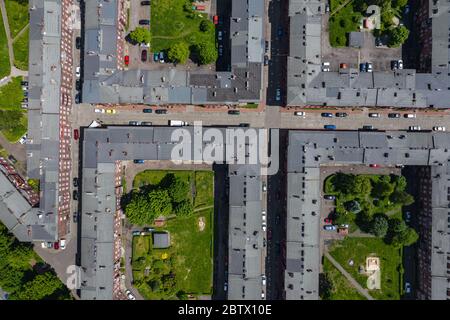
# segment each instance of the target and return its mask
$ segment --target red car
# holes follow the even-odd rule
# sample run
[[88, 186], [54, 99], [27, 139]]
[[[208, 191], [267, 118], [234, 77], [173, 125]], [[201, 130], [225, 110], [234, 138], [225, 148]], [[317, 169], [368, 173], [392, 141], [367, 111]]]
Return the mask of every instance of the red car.
[[54, 245], [54, 249], [57, 250], [59, 249], [59, 242], [55, 242]]
[[147, 60], [147, 50], [143, 50], [141, 53], [141, 60], [142, 62], [146, 62]]
[[129, 64], [129, 56], [127, 55], [125, 56], [124, 57], [124, 62], [127, 67]]
[[328, 218], [326, 218], [325, 217], [324, 222], [328, 224], [332, 224], [332, 219]]
[[79, 130], [78, 129], [74, 129], [74, 139], [77, 140], [78, 140], [79, 136]]
[[217, 25], [219, 21], [219, 17], [216, 15], [214, 15], [213, 18], [213, 22], [216, 26]]
[[377, 164], [376, 164], [371, 164], [368, 166], [375, 168], [377, 168], [381, 166]]

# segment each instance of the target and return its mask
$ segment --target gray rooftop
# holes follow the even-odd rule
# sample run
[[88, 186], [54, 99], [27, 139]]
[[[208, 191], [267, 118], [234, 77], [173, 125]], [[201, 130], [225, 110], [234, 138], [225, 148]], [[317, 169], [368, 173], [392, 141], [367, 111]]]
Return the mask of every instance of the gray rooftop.
[[[449, 6], [448, 2], [430, 0], [430, 16], [432, 23], [432, 50], [431, 73], [416, 74], [415, 70], [407, 69], [383, 72], [361, 73], [355, 69], [348, 69], [337, 72], [322, 72], [321, 45], [322, 37], [321, 22], [324, 12], [325, 1], [319, 0], [290, 0], [289, 16], [290, 20], [290, 52], [288, 58], [288, 75], [287, 106], [350, 106], [407, 107], [424, 108], [428, 107], [443, 108], [450, 108], [449, 35], [450, 25]], [[362, 33], [353, 31], [350, 35], [350, 46], [360, 47]]]

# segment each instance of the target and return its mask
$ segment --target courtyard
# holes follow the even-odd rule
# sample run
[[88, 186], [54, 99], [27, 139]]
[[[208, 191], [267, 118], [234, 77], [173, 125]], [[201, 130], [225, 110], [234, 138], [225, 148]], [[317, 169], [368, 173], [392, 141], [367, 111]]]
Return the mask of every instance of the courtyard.
[[[170, 210], [166, 211], [164, 216], [157, 215], [152, 223], [144, 223], [150, 231], [133, 236], [132, 245], [132, 266], [133, 284], [145, 299], [182, 299], [203, 297], [212, 295], [213, 250], [214, 176], [213, 171], [200, 170], [196, 171], [182, 170], [146, 170], [136, 174], [133, 183], [133, 192], [146, 193], [167, 188], [171, 198]], [[170, 236], [170, 246], [166, 248], [156, 248], [152, 238], [153, 234], [167, 232]], [[179, 211], [176, 201], [180, 203], [187, 201], [190, 203], [190, 211]], [[172, 179], [177, 182], [173, 184], [168, 183]], [[127, 206], [124, 210], [128, 216]]]

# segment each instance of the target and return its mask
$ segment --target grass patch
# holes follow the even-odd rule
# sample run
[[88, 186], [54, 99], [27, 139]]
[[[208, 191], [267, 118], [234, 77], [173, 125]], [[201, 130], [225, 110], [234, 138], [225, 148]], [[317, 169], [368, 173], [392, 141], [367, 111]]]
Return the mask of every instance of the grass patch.
[[258, 108], [258, 104], [256, 103], [248, 103], [242, 107], [249, 109], [254, 109]]
[[[403, 268], [402, 265], [402, 257], [401, 250], [389, 245], [385, 244], [383, 240], [378, 238], [355, 238], [347, 237], [341, 241], [335, 241], [330, 248], [330, 253], [364, 288], [367, 288], [367, 276], [359, 273], [360, 266], [364, 266], [366, 257], [371, 256], [376, 256], [380, 258], [381, 282], [381, 290], [369, 290], [370, 294], [375, 298], [381, 300], [396, 300], [400, 299], [401, 281]], [[355, 261], [352, 267], [348, 264], [349, 260]]]
[[203, 42], [211, 42], [215, 45], [215, 28], [211, 28], [204, 32], [200, 31], [200, 23], [204, 20], [209, 20], [208, 15], [197, 11], [185, 11], [184, 6], [192, 5], [190, 1], [186, 0], [153, 0], [151, 3], [151, 28], [152, 38], [151, 43], [153, 52], [164, 51], [168, 50], [171, 46], [177, 43], [182, 42], [186, 43], [190, 46]]
[[27, 184], [28, 182], [28, 184], [35, 192], [39, 193], [40, 189], [40, 180], [38, 179], [28, 179]]
[[366, 300], [366, 298], [357, 291], [349, 282], [332, 264], [326, 257], [324, 257], [323, 270], [325, 276], [329, 283], [329, 288], [328, 295], [322, 297], [322, 299], [327, 300]]
[[170, 173], [181, 179], [186, 181], [191, 185], [191, 189], [196, 191], [192, 195], [192, 199], [195, 208], [210, 206], [214, 205], [213, 192], [214, 173], [211, 171], [198, 171], [176, 170], [145, 170], [136, 175], [133, 182], [133, 188], [138, 189], [147, 186], [157, 186], [166, 175]]
[[5, 0], [5, 5], [7, 13], [9, 25], [11, 36], [13, 38], [29, 23], [28, 1], [24, 0]]
[[28, 70], [28, 66], [29, 50], [28, 46], [29, 40], [29, 28], [28, 28], [14, 41], [13, 45], [14, 55], [14, 65], [19, 69], [24, 70]]
[[[197, 295], [204, 294], [211, 294], [212, 287], [213, 247], [212, 225], [213, 221], [213, 209], [208, 209], [187, 217], [179, 217], [169, 220], [164, 228], [158, 228], [158, 230], [165, 230], [170, 232], [171, 240], [171, 247], [167, 249], [152, 249], [152, 236], [133, 236], [132, 253], [132, 263], [134, 284], [145, 298], [150, 300], [159, 299], [172, 299], [183, 298], [180, 293]], [[201, 216], [205, 219], [205, 229], [201, 232], [198, 227], [198, 220]], [[164, 291], [168, 286], [173, 286], [170, 290]]]
[[[354, 11], [353, 7], [351, 2], [342, 8], [335, 14], [329, 18], [329, 35], [330, 45], [333, 47], [342, 47], [347, 46], [348, 42], [348, 33], [354, 31], [358, 31], [358, 27], [360, 23], [361, 18], [363, 17], [361, 13]], [[332, 11], [340, 5], [343, 1], [340, 0], [336, 1], [331, 1], [331, 9]]]
[[[26, 111], [21, 108], [21, 103], [24, 96], [21, 86], [22, 77], [16, 77], [11, 79], [11, 81], [5, 85], [0, 87], [0, 110], [3, 111], [19, 112], [23, 115], [18, 122], [14, 124], [11, 128], [3, 129], [2, 132], [5, 136], [10, 142], [15, 142], [21, 138], [25, 134], [27, 130], [27, 120]], [[4, 116], [8, 116], [8, 112], [4, 112]]]
[[9, 60], [9, 55], [7, 38], [3, 22], [3, 18], [0, 14], [0, 58], [1, 56], [0, 63], [0, 79], [4, 77], [9, 75], [11, 70], [11, 66]]

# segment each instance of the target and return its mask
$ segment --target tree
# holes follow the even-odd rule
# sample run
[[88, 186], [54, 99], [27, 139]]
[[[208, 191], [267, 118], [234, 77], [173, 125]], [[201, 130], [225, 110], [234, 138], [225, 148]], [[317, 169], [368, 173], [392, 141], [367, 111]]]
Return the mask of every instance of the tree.
[[210, 42], [204, 42], [197, 44], [195, 47], [198, 57], [200, 64], [209, 64], [213, 63], [217, 60], [218, 56], [217, 50], [214, 43]]
[[395, 176], [392, 178], [392, 182], [396, 184], [395, 189], [397, 191], [403, 191], [406, 189], [407, 183], [406, 178], [403, 176]]
[[393, 203], [398, 204], [400, 204], [405, 206], [412, 205], [410, 204], [414, 203], [414, 198], [409, 194], [404, 191], [395, 191], [390, 195], [390, 199]]
[[207, 32], [213, 29], [214, 27], [214, 26], [212, 22], [208, 20], [202, 20], [199, 26], [200, 31], [205, 32]]
[[404, 26], [399, 26], [399, 27], [388, 29], [389, 39], [389, 46], [392, 47], [398, 47], [404, 43], [407, 39], [409, 36], [409, 30]]
[[356, 217], [355, 222], [360, 229], [362, 231], [368, 233], [370, 232], [372, 224], [372, 218], [370, 214], [366, 211], [361, 211], [363, 212], [358, 213]]
[[413, 228], [408, 228], [406, 229], [402, 232], [396, 235], [394, 235], [392, 242], [393, 245], [398, 247], [403, 246], [409, 246], [413, 244], [419, 239], [419, 235], [417, 233]]
[[12, 268], [8, 266], [4, 266], [6, 267], [0, 269], [1, 278], [0, 283], [0, 287], [4, 290], [10, 293], [13, 293], [17, 291], [21, 288], [23, 281], [24, 275], [24, 271], [21, 269]]
[[359, 202], [355, 200], [354, 200], [347, 202], [345, 205], [346, 209], [351, 212], [357, 214], [355, 213], [359, 213], [361, 211], [361, 207]]
[[125, 209], [125, 213], [127, 217], [132, 224], [143, 225], [152, 223], [156, 216], [155, 212], [151, 210], [151, 207], [147, 197], [145, 194], [136, 191], [131, 194], [131, 198], [130, 202], [126, 204]]
[[62, 289], [63, 285], [61, 281], [52, 273], [47, 272], [42, 274], [37, 275], [34, 279], [26, 283], [22, 288], [22, 289], [14, 293], [10, 297], [10, 299], [15, 300], [40, 300], [50, 295], [57, 290]]
[[193, 206], [190, 200], [185, 200], [181, 202], [176, 204], [175, 207], [175, 214], [178, 216], [187, 216], [192, 214], [193, 212]]
[[378, 237], [384, 237], [387, 233], [389, 225], [388, 223], [388, 219], [383, 215], [377, 215], [373, 218], [371, 228], [371, 233]]
[[189, 57], [190, 52], [187, 44], [183, 42], [181, 42], [176, 44], [171, 47], [170, 48], [168, 52], [168, 59], [173, 62], [178, 63], [184, 64], [187, 60]]
[[137, 27], [136, 29], [131, 32], [130, 32], [129, 36], [131, 40], [137, 43], [150, 43], [151, 38], [151, 34], [149, 29], [141, 27]]
[[167, 190], [160, 189], [156, 189], [149, 192], [147, 197], [147, 201], [148, 201], [150, 205], [150, 209], [152, 213], [155, 217], [161, 216], [165, 216], [169, 215], [172, 211], [172, 206], [171, 199]]
[[394, 191], [394, 184], [389, 182], [383, 181], [379, 181], [374, 184], [374, 186], [372, 192], [374, 196], [375, 197], [382, 198], [389, 197]]
[[190, 184], [185, 180], [178, 177], [174, 177], [168, 189], [169, 194], [172, 199], [173, 202], [178, 203], [188, 199], [190, 191]]

